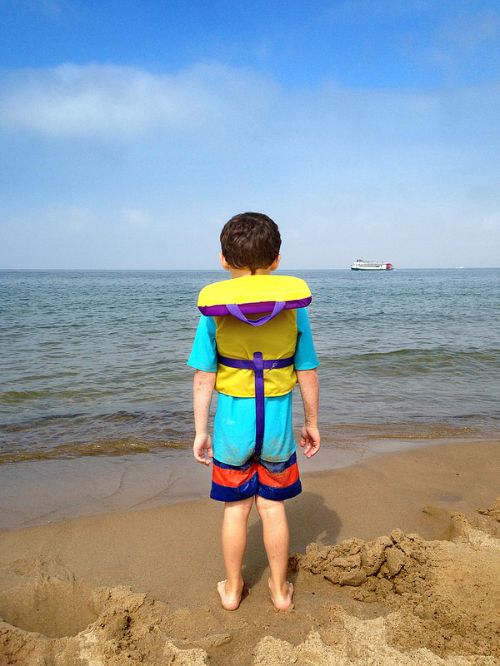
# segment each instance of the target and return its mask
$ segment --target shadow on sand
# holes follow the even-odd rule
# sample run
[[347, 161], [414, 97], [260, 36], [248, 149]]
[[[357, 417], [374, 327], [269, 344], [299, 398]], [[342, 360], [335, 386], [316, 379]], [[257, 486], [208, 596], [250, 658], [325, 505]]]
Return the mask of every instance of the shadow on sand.
[[[325, 506], [322, 496], [309, 492], [303, 492], [296, 498], [286, 501], [286, 506], [290, 532], [290, 554], [297, 552], [304, 552], [307, 545], [311, 542], [315, 541], [319, 543], [330, 544], [335, 542], [340, 530], [341, 522], [337, 513]], [[246, 584], [251, 587], [257, 583], [261, 578], [268, 565], [262, 538], [262, 526], [260, 520], [249, 527], [247, 547], [245, 558], [244, 575]]]

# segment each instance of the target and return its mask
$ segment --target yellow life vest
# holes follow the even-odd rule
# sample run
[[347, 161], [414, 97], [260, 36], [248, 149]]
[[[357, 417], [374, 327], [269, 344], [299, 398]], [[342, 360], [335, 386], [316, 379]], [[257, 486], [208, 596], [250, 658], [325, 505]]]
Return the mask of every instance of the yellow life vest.
[[[256, 397], [259, 390], [259, 376], [263, 374], [263, 395], [268, 396], [279, 396], [290, 392], [297, 381], [293, 361], [297, 338], [296, 309], [309, 305], [312, 299], [310, 289], [305, 281], [297, 277], [277, 275], [251, 275], [209, 284], [200, 291], [197, 308], [205, 315], [214, 316], [216, 323], [216, 341], [219, 361], [215, 388], [218, 392], [238, 397]], [[256, 367], [260, 362], [262, 358], [262, 367]]]

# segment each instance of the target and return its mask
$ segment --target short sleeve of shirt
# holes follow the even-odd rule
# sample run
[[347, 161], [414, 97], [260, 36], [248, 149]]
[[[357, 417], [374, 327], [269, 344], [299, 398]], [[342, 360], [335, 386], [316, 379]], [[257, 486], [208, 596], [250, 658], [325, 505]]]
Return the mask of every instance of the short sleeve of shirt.
[[297, 332], [298, 335], [294, 359], [294, 365], [296, 370], [308, 370], [313, 369], [320, 365], [315, 350], [308, 315], [306, 308], [300, 308], [296, 310]]
[[207, 372], [217, 372], [217, 353], [215, 336], [216, 330], [216, 324], [213, 317], [201, 315], [198, 325], [190, 356], [187, 362], [187, 365], [199, 370]]

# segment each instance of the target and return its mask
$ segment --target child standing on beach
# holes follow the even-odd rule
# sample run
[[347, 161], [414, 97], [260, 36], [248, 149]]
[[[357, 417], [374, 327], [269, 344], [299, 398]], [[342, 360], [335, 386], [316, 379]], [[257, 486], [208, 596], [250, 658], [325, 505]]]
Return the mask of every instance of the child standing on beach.
[[[277, 610], [286, 610], [292, 606], [293, 586], [286, 578], [289, 546], [289, 532], [284, 501], [301, 493], [292, 425], [292, 389], [298, 380], [304, 407], [304, 421], [300, 442], [304, 455], [310, 459], [320, 448], [318, 425], [319, 388], [316, 368], [319, 364], [314, 348], [306, 307], [312, 299], [307, 284], [300, 278], [270, 275], [279, 266], [281, 239], [278, 227], [268, 216], [258, 213], [244, 213], [231, 218], [221, 232], [221, 263], [233, 279], [209, 285], [200, 292], [198, 306], [202, 312], [188, 364], [195, 369], [193, 391], [195, 430], [193, 453], [198, 462], [209, 465], [213, 462], [211, 498], [225, 502], [222, 530], [222, 546], [227, 578], [217, 585], [223, 608], [234, 611], [239, 606], [243, 590], [242, 564], [246, 546], [248, 517], [254, 502], [262, 522], [264, 543], [270, 567], [269, 587], [272, 601]], [[210, 404], [214, 388], [219, 393], [214, 423], [213, 448], [207, 429]]]

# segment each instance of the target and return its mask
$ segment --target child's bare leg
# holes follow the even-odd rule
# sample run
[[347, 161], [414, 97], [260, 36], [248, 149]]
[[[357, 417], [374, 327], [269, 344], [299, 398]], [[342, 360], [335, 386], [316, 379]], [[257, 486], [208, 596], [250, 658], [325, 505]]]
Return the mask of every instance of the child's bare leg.
[[260, 496], [256, 496], [256, 505], [263, 524], [263, 538], [271, 573], [269, 581], [269, 586], [273, 603], [278, 610], [286, 610], [292, 606], [293, 585], [286, 580], [289, 549], [289, 531], [284, 502], [266, 499]]
[[238, 608], [241, 598], [244, 582], [242, 576], [242, 564], [247, 542], [247, 527], [248, 517], [254, 501], [254, 496], [240, 501], [226, 502], [222, 527], [222, 546], [227, 578], [223, 581], [219, 582], [217, 587], [223, 607], [227, 610], [234, 610]]

